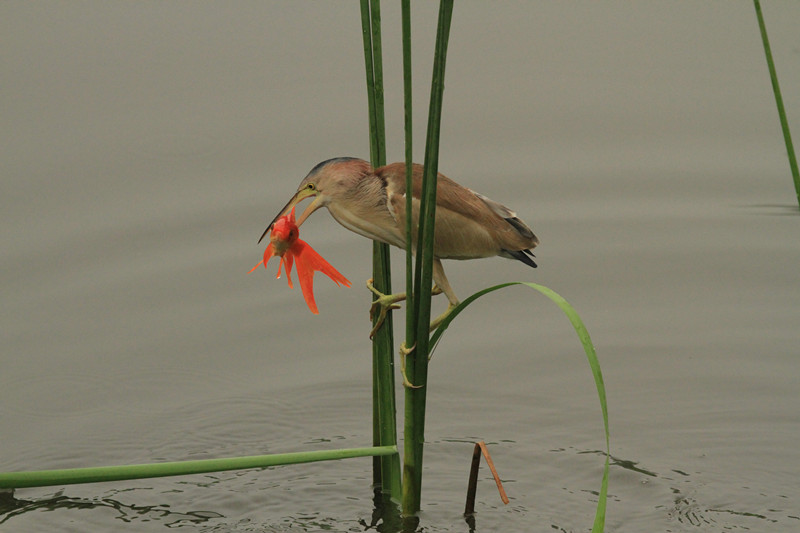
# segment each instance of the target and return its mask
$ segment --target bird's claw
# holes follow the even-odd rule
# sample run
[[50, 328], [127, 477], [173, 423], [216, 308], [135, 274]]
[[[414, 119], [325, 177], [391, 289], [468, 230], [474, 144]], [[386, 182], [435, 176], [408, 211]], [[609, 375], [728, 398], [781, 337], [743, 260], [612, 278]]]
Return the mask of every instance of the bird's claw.
[[416, 346], [416, 342], [411, 348], [407, 348], [405, 342], [402, 342], [399, 350], [400, 358], [400, 371], [403, 379], [403, 383], [404, 387], [414, 389], [422, 388], [422, 386], [417, 386], [412, 384], [408, 378], [406, 373], [405, 366], [405, 356], [413, 352]]
[[372, 339], [377, 331], [383, 325], [388, 311], [391, 310], [400, 308], [400, 306], [395, 304], [385, 305], [380, 305], [376, 300], [370, 310], [370, 320], [373, 320], [375, 308], [379, 307], [380, 308], [377, 320], [374, 325], [369, 334], [369, 338]]
[[[397, 303], [407, 299], [406, 293], [384, 294], [374, 287], [374, 279], [370, 278], [366, 283], [367, 288], [377, 297], [372, 303], [369, 314], [370, 320], [374, 321], [376, 311], [379, 315], [370, 332], [369, 337], [371, 340], [384, 322], [388, 311], [401, 308]], [[447, 309], [430, 323], [429, 331], [433, 332], [457, 305], [451, 302]], [[444, 291], [435, 284], [432, 289], [432, 295], [442, 294]], [[408, 382], [404, 374], [404, 385], [410, 385], [412, 388], [416, 388]], [[412, 352], [415, 347], [411, 347], [405, 354]]]
[[401, 308], [397, 303], [406, 300], [406, 293], [391, 294], [387, 295], [382, 293], [373, 286], [374, 281], [372, 278], [366, 281], [367, 288], [378, 297], [372, 303], [369, 314], [371, 322], [374, 318], [377, 310], [378, 316], [368, 338], [372, 339], [379, 328], [383, 325], [388, 311]]

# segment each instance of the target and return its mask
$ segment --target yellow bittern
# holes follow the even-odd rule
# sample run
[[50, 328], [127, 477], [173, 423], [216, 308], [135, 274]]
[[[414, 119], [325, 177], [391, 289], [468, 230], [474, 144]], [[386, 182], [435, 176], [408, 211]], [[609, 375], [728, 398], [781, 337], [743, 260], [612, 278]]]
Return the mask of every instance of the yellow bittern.
[[[340, 157], [324, 161], [315, 166], [302, 181], [294, 195], [267, 228], [259, 241], [265, 237], [279, 217], [286, 214], [301, 201], [310, 197], [315, 198], [296, 221], [298, 227], [318, 208], [327, 207], [333, 218], [347, 229], [368, 238], [406, 249], [406, 163], [394, 163], [375, 169], [367, 162], [358, 158]], [[433, 265], [433, 279], [437, 288], [447, 296], [449, 303], [447, 311], [432, 323], [432, 327], [439, 323], [459, 302], [446, 277], [440, 259], [471, 259], [496, 256], [519, 260], [532, 267], [536, 267], [531, 250], [538, 244], [538, 240], [529, 227], [510, 209], [449, 179], [440, 173], [437, 181], [436, 212], [434, 228]], [[412, 172], [412, 212], [414, 217], [412, 231], [412, 252], [416, 249], [417, 228], [423, 171], [422, 165], [414, 164]], [[381, 320], [387, 309], [405, 298], [405, 294], [383, 295], [367, 284], [379, 298], [374, 303], [372, 311], [380, 308]]]

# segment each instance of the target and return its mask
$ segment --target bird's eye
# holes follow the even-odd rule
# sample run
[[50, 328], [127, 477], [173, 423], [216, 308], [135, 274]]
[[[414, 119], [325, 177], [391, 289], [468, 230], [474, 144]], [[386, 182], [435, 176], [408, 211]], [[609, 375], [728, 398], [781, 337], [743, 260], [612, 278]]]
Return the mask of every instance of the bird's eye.
[[308, 183], [305, 188], [311, 191], [315, 190], [315, 188], [316, 188], [314, 183]]

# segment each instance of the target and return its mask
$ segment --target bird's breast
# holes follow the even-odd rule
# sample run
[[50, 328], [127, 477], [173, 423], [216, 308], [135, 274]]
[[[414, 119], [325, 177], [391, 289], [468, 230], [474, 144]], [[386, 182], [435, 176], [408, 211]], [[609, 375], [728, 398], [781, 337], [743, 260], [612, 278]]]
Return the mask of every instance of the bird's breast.
[[379, 241], [405, 249], [405, 241], [398, 232], [396, 224], [388, 210], [376, 211], [367, 215], [357, 210], [340, 209], [334, 204], [330, 204], [328, 208], [331, 214], [336, 221], [349, 230], [368, 238]]

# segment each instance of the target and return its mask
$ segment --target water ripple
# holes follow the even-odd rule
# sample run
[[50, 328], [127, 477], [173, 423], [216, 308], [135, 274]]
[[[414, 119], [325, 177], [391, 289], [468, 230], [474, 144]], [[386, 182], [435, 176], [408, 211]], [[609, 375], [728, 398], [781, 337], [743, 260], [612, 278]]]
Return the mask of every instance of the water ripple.
[[0, 407], [0, 412], [33, 417], [52, 418], [75, 417], [92, 415], [107, 410], [109, 402], [116, 394], [108, 379], [86, 374], [62, 374], [44, 374], [5, 382], [1, 384], [4, 399]]

